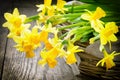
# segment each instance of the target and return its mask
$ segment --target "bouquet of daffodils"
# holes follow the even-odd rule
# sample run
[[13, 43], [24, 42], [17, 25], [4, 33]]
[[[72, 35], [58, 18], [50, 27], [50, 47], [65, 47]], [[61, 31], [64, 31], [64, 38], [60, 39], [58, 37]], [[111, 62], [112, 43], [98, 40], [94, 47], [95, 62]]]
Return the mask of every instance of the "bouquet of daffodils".
[[[78, 2], [80, 1], [84, 2], [81, 4], [77, 4], [73, 3], [68, 5], [64, 0], [57, 0], [56, 4], [52, 5], [52, 0], [44, 0], [44, 4], [35, 5], [39, 8], [37, 10], [38, 14], [31, 16], [27, 17], [26, 15], [22, 14], [20, 14], [18, 9], [16, 7], [13, 12], [14, 13], [5, 13], [4, 16], [6, 20], [6, 22], [2, 25], [10, 30], [9, 31], [8, 38], [9, 38], [13, 39], [16, 44], [15, 47], [18, 51], [23, 52], [26, 54], [26, 58], [32, 58], [34, 57], [36, 53], [34, 52], [36, 49], [41, 47], [41, 45], [45, 45], [44, 46], [40, 52], [40, 57], [43, 58], [39, 60], [38, 63], [39, 64], [43, 66], [47, 64], [50, 68], [54, 68], [57, 64], [57, 58], [64, 58], [66, 62], [66, 64], [72, 64], [77, 62], [75, 55], [78, 52], [84, 52], [84, 50], [80, 49], [81, 48], [73, 43], [77, 42], [81, 43], [88, 42], [90, 43], [88, 44], [94, 44], [95, 41], [100, 40], [100, 51], [104, 54], [104, 58], [99, 61], [96, 65], [106, 66], [107, 70], [115, 66], [115, 64], [113, 60], [115, 56], [119, 55], [120, 53], [116, 53], [115, 51], [109, 54], [105, 48], [104, 46], [109, 43], [109, 48], [111, 51], [112, 47], [111, 42], [115, 42], [117, 41], [117, 37], [115, 34], [119, 32], [119, 28], [120, 18], [118, 17], [119, 13], [117, 12], [116, 7], [119, 8], [119, 6], [111, 5], [107, 5], [107, 4], [111, 3], [103, 0], [99, 0], [95, 2], [95, 0], [78, 0]], [[36, 24], [31, 28], [30, 22], [31, 22], [36, 20]], [[53, 35], [50, 38], [49, 35]], [[118, 4], [120, 3], [115, 3]]]

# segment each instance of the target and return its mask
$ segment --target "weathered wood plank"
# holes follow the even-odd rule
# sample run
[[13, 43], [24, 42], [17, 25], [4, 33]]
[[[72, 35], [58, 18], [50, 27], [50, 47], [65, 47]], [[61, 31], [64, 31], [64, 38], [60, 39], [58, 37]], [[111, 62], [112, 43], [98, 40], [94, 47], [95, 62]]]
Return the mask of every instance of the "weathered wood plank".
[[[11, 6], [12, 8], [11, 0], [7, 1], [8, 2], [4, 1], [1, 0], [0, 3], [0, 79], [1, 79], [4, 65], [4, 60], [5, 56], [4, 58], [5, 54], [5, 50], [6, 52], [5, 48], [6, 50], [7, 36], [8, 30], [2, 27], [2, 25], [5, 21], [3, 17], [4, 13], [5, 12], [10, 11]], [[7, 5], [7, 6], [6, 7], [6, 5]]]
[[1, 22], [2, 21], [4, 20], [0, 18], [0, 21], [1, 19], [0, 24], [0, 65], [1, 63], [0, 68], [0, 79], [2, 74], [3, 65], [4, 61], [3, 63], [4, 59], [5, 51], [7, 38], [6, 35], [7, 37], [7, 30], [3, 28], [2, 28], [1, 24], [4, 22]]

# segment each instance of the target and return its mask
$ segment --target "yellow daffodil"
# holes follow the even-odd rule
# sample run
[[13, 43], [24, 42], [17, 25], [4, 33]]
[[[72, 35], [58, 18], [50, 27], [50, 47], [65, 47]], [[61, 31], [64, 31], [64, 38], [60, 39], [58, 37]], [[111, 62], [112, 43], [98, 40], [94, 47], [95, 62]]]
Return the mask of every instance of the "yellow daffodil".
[[45, 45], [45, 47], [43, 51], [42, 50], [40, 54], [42, 58], [43, 59], [38, 62], [38, 63], [44, 66], [46, 64], [48, 64], [50, 68], [54, 68], [57, 64], [57, 62], [56, 58], [60, 56], [61, 54], [59, 53], [63, 52], [61, 48], [61, 41], [58, 37], [57, 35], [57, 31], [55, 32], [54, 33], [54, 37], [52, 38], [50, 38], [46, 41], [44, 41]]
[[72, 42], [69, 41], [68, 43], [69, 43], [67, 47], [66, 60], [67, 65], [68, 64], [72, 64], [76, 62], [77, 61], [75, 57], [74, 53], [79, 52], [83, 52], [83, 50], [78, 48], [80, 47], [79, 46], [75, 46]]
[[3, 26], [3, 27], [7, 27], [10, 31], [10, 33], [8, 35], [9, 38], [11, 38], [15, 36], [20, 36], [21, 32], [23, 32], [27, 29], [29, 28], [30, 24], [24, 24], [24, 22], [26, 18], [26, 16], [24, 15], [19, 15], [19, 12], [17, 8], [15, 8], [13, 12], [13, 14], [9, 13], [5, 13], [5, 15], [4, 15], [6, 20], [8, 21], [4, 23]]
[[33, 30], [32, 31], [28, 30], [26, 30], [26, 31], [22, 33], [20, 37], [14, 37], [13, 40], [18, 44], [15, 46], [19, 51], [26, 52], [26, 57], [30, 58], [34, 57], [34, 53], [33, 50], [34, 50], [38, 47], [40, 46], [40, 32], [39, 34], [38, 29], [39, 28], [35, 27], [31, 29]]
[[57, 46], [56, 47], [52, 47], [51, 49], [47, 51], [48, 50], [44, 51], [41, 51], [40, 55], [41, 55], [42, 60], [41, 60], [37, 63], [40, 64], [43, 66], [46, 64], [48, 64], [50, 68], [54, 68], [57, 64], [57, 60], [56, 59], [59, 55], [60, 51]]
[[38, 63], [39, 65], [40, 63], [43, 67], [47, 62], [50, 68], [54, 68], [57, 64], [57, 60], [56, 59], [59, 53], [60, 52], [56, 49], [58, 48], [52, 48], [51, 50], [47, 51], [41, 51], [40, 56], [41, 54], [42, 61], [41, 59]]
[[30, 26], [30, 24], [23, 24], [18, 28], [12, 27], [8, 35], [9, 38], [13, 38], [15, 36], [20, 36], [22, 32], [25, 32]]
[[109, 42], [109, 44], [112, 40], [113, 42], [117, 41], [117, 37], [113, 34], [118, 32], [118, 26], [114, 23], [116, 22], [110, 22], [105, 25], [105, 28], [102, 29], [100, 33], [100, 41], [102, 45], [108, 44], [106, 43]]
[[106, 70], [107, 70], [113, 67], [114, 65], [115, 67], [115, 62], [114, 64], [113, 60], [115, 56], [120, 54], [120, 53], [116, 53], [115, 55], [115, 52], [113, 52], [110, 54], [107, 53], [105, 49], [103, 52], [104, 54], [104, 58], [97, 63], [96, 66], [98, 66], [101, 62], [101, 66], [105, 66], [103, 65], [106, 64], [105, 67], [106, 65]]
[[5, 27], [9, 27], [7, 28], [11, 30], [11, 28], [16, 27], [14, 28], [18, 28], [22, 25], [20, 24], [23, 24], [26, 18], [26, 16], [24, 15], [20, 15], [18, 9], [16, 7], [13, 12], [13, 14], [9, 13], [5, 13], [4, 16], [7, 21], [8, 22], [6, 22], [2, 25]]
[[33, 44], [32, 44], [28, 42], [24, 41], [24, 37], [19, 37], [17, 36], [13, 38], [16, 43], [15, 47], [16, 47], [17, 50], [21, 52], [25, 52], [26, 53], [26, 57], [29, 58], [31, 58], [35, 56], [34, 51], [33, 53], [34, 48]]
[[89, 13], [85, 13], [82, 15], [81, 16], [82, 19], [90, 21], [91, 25], [92, 28], [95, 29], [96, 32], [100, 32], [102, 28], [103, 30], [104, 26], [103, 28], [103, 22], [99, 20], [101, 18], [106, 16], [106, 14], [104, 10], [99, 7], [97, 7], [96, 11], [93, 13], [87, 10], [88, 12]]
[[46, 31], [42, 30], [40, 33], [40, 37], [41, 37], [40, 41], [43, 42], [47, 42], [48, 40], [48, 34], [50, 34]]
[[[47, 50], [53, 49], [51, 48], [55, 48], [57, 49], [55, 50], [60, 51], [61, 47], [61, 40], [58, 38], [57, 33], [53, 35], [55, 36], [51, 39], [50, 37], [46, 43], [45, 41], [45, 46]], [[56, 47], [57, 47], [58, 48], [56, 48]]]
[[66, 10], [68, 10], [64, 8], [64, 6], [66, 3], [66, 1], [62, 0], [57, 0], [57, 3], [56, 10], [61, 11], [63, 14], [65, 9]]
[[[53, 33], [53, 34], [57, 32], [56, 28], [55, 27], [53, 28], [51, 23], [47, 24], [42, 27], [39, 27], [40, 31], [41, 30], [40, 34], [41, 38], [41, 41], [48, 44], [48, 35], [49, 33]], [[44, 37], [43, 38], [43, 36], [44, 36]]]

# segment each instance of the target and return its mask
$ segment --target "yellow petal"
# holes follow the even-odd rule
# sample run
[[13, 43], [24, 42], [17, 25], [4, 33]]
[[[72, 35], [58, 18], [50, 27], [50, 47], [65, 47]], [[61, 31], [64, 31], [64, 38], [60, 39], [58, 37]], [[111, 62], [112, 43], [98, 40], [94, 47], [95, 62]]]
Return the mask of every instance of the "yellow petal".
[[57, 58], [57, 56], [58, 56], [60, 52], [57, 48], [58, 47], [55, 47], [50, 50], [50, 54], [52, 58]]
[[35, 55], [33, 51], [28, 51], [30, 52], [26, 52], [26, 58], [33, 58]]
[[19, 16], [19, 12], [17, 8], [15, 8], [13, 12], [13, 15], [18, 16]]
[[66, 1], [61, 0], [57, 0], [57, 8], [62, 9], [66, 3]]
[[100, 35], [100, 41], [102, 45], [103, 45], [107, 44], [107, 40], [105, 36], [104, 38], [104, 35]]
[[110, 67], [111, 69], [114, 65], [115, 67], [115, 64], [112, 59], [109, 59], [109, 57], [106, 61], [106, 65], [107, 71]]
[[43, 30], [43, 31], [40, 32], [41, 41], [46, 42], [47, 39], [48, 41], [48, 32]]
[[55, 11], [54, 7], [50, 7], [50, 9], [48, 9], [48, 16], [53, 16]]
[[117, 41], [117, 37], [113, 34], [108, 37], [109, 40], [114, 42]]
[[44, 5], [46, 6], [50, 6], [52, 2], [52, 0], [44, 0]]
[[12, 25], [8, 22], [6, 22], [1, 26], [5, 27], [9, 27], [7, 28], [10, 29]]
[[85, 13], [81, 15], [81, 18], [85, 20], [90, 20], [91, 19], [91, 15], [87, 13]]
[[12, 14], [8, 13], [5, 13], [4, 16], [6, 20], [10, 22], [11, 19], [13, 18]]
[[57, 64], [57, 60], [51, 58], [47, 58], [47, 61], [50, 68], [54, 68]]
[[45, 45], [46, 49], [49, 50], [53, 48], [53, 47], [48, 40], [47, 42], [46, 40]]
[[105, 28], [113, 30], [112, 31], [112, 33], [117, 33], [118, 31], [118, 26], [114, 23], [116, 22], [108, 22], [105, 26]]
[[99, 32], [103, 29], [104, 29], [102, 22], [99, 20], [91, 20], [91, 27], [94, 28], [95, 31], [98, 32]]
[[70, 53], [66, 59], [66, 63], [68, 64], [72, 64], [76, 62], [77, 61], [75, 56], [74, 53], [71, 53], [71, 55]]
[[106, 16], [106, 14], [104, 10], [102, 8], [98, 7], [97, 8], [92, 17], [92, 19], [97, 20], [95, 19], [99, 19]]

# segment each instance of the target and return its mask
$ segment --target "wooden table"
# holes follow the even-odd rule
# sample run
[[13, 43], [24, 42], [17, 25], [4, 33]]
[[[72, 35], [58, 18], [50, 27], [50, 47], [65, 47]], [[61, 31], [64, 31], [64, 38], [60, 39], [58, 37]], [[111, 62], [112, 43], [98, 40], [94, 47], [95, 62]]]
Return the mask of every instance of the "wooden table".
[[[58, 68], [49, 70], [46, 70], [47, 68], [42, 67], [39, 65], [37, 63], [39, 59], [39, 54], [36, 54], [37, 56], [31, 59], [27, 59], [26, 60], [25, 55], [26, 54], [18, 52], [13, 46], [16, 44], [13, 41], [13, 40], [7, 38], [8, 31], [7, 29], [2, 27], [2, 25], [5, 21], [3, 17], [3, 14], [6, 12], [12, 12], [15, 7], [19, 8], [20, 12], [20, 13], [25, 14], [28, 16], [30, 16], [37, 13], [36, 12], [37, 9], [35, 5], [39, 3], [42, 3], [43, 0], [25, 0], [1, 0], [0, 3], [0, 65], [0, 80], [89, 80], [87, 79], [92, 80], [94, 79], [83, 77], [77, 77], [73, 76], [73, 72], [72, 74], [71, 69], [69, 66], [66, 66], [66, 72], [64, 71], [62, 72], [64, 73], [59, 73], [59, 72]], [[53, 75], [57, 75], [55, 76], [53, 78]], [[64, 74], [64, 76], [60, 76]], [[32, 24], [34, 24], [33, 22]], [[56, 77], [58, 78], [55, 78]]]

